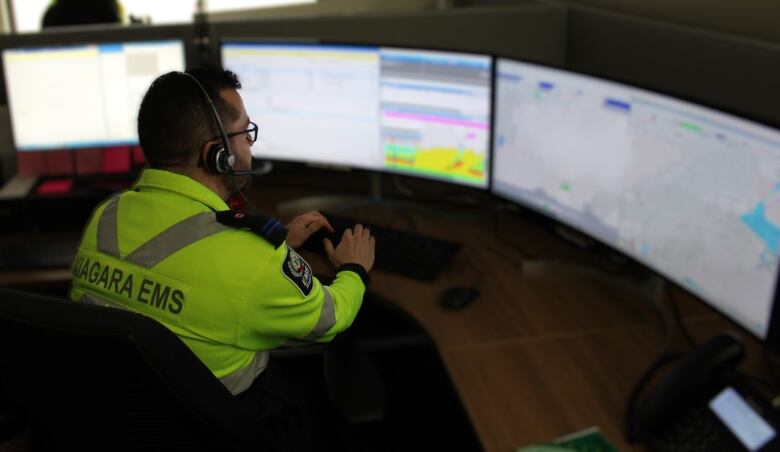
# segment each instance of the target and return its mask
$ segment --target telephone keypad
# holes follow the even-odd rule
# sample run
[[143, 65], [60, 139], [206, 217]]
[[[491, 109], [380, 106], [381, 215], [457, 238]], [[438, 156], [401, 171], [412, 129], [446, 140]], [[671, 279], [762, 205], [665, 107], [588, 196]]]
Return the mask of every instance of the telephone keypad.
[[706, 452], [715, 450], [714, 446], [718, 439], [718, 432], [716, 422], [706, 410], [700, 409], [692, 409], [684, 415], [668, 429], [665, 433], [661, 435], [664, 445], [664, 449], [669, 452]]

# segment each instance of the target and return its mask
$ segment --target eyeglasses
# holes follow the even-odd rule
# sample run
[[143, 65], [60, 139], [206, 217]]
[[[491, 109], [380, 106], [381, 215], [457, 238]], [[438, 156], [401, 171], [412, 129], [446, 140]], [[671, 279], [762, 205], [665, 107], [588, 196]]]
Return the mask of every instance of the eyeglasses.
[[[249, 124], [249, 128], [245, 130], [236, 132], [227, 133], [226, 136], [228, 138], [232, 138], [232, 137], [244, 135], [247, 140], [251, 143], [256, 142], [258, 135], [258, 127], [256, 123], [250, 122]], [[219, 139], [220, 137], [218, 136], [211, 139]]]

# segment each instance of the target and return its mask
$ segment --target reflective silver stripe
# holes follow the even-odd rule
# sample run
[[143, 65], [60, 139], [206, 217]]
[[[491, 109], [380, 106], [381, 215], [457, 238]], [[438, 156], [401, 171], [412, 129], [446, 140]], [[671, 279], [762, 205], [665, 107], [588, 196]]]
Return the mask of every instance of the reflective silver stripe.
[[231, 228], [217, 222], [213, 212], [204, 212], [187, 218], [175, 224], [138, 247], [125, 258], [128, 261], [148, 268], [152, 268], [161, 261], [185, 247], [204, 238]]
[[326, 286], [321, 286], [324, 294], [323, 306], [318, 321], [313, 330], [309, 332], [306, 336], [300, 339], [289, 339], [279, 346], [279, 348], [289, 348], [309, 345], [316, 340], [320, 338], [324, 335], [332, 328], [336, 321], [335, 314], [335, 308], [332, 296]]
[[121, 309], [133, 312], [135, 312], [127, 307], [104, 298], [97, 295], [93, 294], [87, 292], [83, 294], [80, 300], [82, 302], [93, 305], [102, 306]]
[[249, 388], [257, 376], [261, 374], [266, 369], [269, 358], [269, 351], [258, 351], [255, 355], [252, 362], [245, 367], [235, 372], [219, 379], [223, 384], [234, 396]]
[[324, 294], [324, 298], [322, 310], [318, 321], [314, 329], [302, 339], [305, 341], [313, 341], [323, 336], [336, 322], [334, 302], [332, 297], [327, 287], [321, 286]]
[[97, 241], [98, 251], [116, 257], [120, 257], [117, 230], [117, 213], [120, 196], [114, 196], [108, 203], [104, 209], [99, 220], [97, 228]]
[[298, 348], [305, 347], [314, 345], [312, 344], [314, 343], [296, 339], [288, 339], [274, 350], [282, 350]]

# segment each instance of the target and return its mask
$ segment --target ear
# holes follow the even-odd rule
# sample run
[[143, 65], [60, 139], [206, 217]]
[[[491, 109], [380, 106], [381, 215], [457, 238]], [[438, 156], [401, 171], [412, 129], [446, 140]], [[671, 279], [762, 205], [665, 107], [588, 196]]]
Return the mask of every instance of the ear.
[[208, 156], [210, 148], [215, 144], [219, 143], [219, 140], [210, 140], [205, 142], [200, 150], [199, 157], [197, 161], [197, 166], [208, 172], [209, 171], [208, 167], [206, 163]]

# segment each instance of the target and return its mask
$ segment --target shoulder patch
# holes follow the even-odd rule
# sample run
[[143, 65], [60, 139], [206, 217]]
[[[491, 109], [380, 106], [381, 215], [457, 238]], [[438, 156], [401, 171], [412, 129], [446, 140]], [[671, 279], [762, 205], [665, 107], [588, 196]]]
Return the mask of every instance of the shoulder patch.
[[304, 296], [308, 296], [313, 287], [313, 274], [310, 265], [296, 252], [288, 246], [286, 257], [282, 263], [281, 268], [282, 273], [289, 281], [293, 283]]
[[277, 248], [283, 243], [286, 238], [288, 230], [275, 218], [258, 214], [248, 214], [243, 212], [232, 210], [220, 211], [216, 213], [216, 218], [219, 223], [231, 227], [249, 230], [262, 237]]

